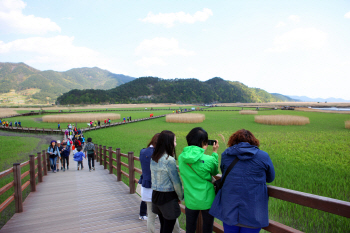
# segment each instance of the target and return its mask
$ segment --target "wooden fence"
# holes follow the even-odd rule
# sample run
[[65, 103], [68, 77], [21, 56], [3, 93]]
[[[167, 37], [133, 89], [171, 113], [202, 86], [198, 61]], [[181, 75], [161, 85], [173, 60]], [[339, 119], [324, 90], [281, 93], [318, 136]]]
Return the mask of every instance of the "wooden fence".
[[[46, 153], [44, 149], [42, 152], [38, 152], [36, 157], [33, 155], [29, 155], [29, 160], [25, 162], [21, 163], [14, 163], [12, 168], [6, 170], [0, 173], [0, 179], [8, 175], [13, 174], [13, 180], [0, 188], [0, 196], [13, 187], [14, 187], [14, 191], [4, 202], [0, 204], [0, 214], [10, 203], [15, 202], [15, 212], [18, 213], [23, 212], [23, 203], [22, 192], [30, 185], [31, 189], [31, 193], [36, 191], [36, 177], [39, 183], [43, 182], [43, 176], [47, 176], [47, 166]], [[22, 173], [21, 170], [24, 167], [29, 165], [29, 170]], [[23, 184], [22, 185], [22, 180], [29, 175], [30, 179]]]
[[[297, 204], [319, 210], [345, 217], [350, 218], [350, 202], [343, 201], [335, 199], [287, 189], [268, 185], [268, 192], [269, 196], [275, 198]], [[108, 169], [110, 174], [113, 174], [113, 169], [116, 170], [117, 178], [118, 181], [122, 181], [122, 176], [129, 178], [130, 195], [135, 193], [135, 186], [138, 182], [138, 180], [135, 176], [135, 172], [141, 174], [142, 174], [142, 170], [134, 166], [134, 161], [140, 161], [139, 157], [134, 156], [134, 152], [128, 152], [128, 154], [124, 154], [120, 152], [120, 148], [117, 148], [114, 152], [110, 146], [108, 149], [104, 146], [95, 144], [95, 148], [98, 148], [97, 151], [96, 161], [103, 165], [104, 169]], [[269, 226], [264, 228], [263, 229], [269, 232], [278, 233], [300, 233], [301, 231], [269, 219]], [[220, 233], [224, 233], [223, 227], [214, 221], [214, 232]], [[197, 233], [202, 233], [202, 219], [200, 214], [197, 221]], [[181, 204], [181, 210], [185, 215], [185, 206]], [[122, 162], [122, 157], [127, 159], [129, 163]], [[128, 173], [122, 170], [122, 166], [128, 169]], [[221, 174], [214, 177], [217, 179], [221, 178]]]

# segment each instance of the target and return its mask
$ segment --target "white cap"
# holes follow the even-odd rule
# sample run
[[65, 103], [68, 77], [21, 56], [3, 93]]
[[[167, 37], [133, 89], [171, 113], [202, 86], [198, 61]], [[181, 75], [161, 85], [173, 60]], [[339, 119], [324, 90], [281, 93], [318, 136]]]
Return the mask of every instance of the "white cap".
[[62, 142], [59, 140], [57, 140], [57, 144], [60, 143]]

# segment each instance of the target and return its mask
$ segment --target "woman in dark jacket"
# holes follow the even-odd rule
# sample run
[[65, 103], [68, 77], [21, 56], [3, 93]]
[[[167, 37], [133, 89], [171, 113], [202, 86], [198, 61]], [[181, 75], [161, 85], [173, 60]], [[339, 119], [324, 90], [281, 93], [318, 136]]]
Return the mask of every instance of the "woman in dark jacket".
[[153, 136], [153, 137], [147, 146], [147, 148], [141, 150], [140, 155], [140, 160], [142, 171], [142, 179], [140, 179], [141, 189], [141, 197], [142, 201], [146, 202], [147, 206], [147, 216], [148, 214], [147, 222], [147, 226], [148, 232], [155, 232], [154, 228], [156, 215], [152, 211], [152, 188], [151, 175], [150, 164], [152, 155], [158, 139], [159, 133], [158, 133]]
[[259, 142], [250, 131], [242, 129], [234, 133], [230, 138], [228, 144], [229, 147], [223, 152], [220, 166], [223, 177], [227, 169], [233, 161], [237, 158], [239, 159], [237, 163], [228, 174], [222, 188], [215, 198], [209, 213], [223, 222], [225, 232], [240, 232], [251, 233], [259, 232], [261, 228], [269, 225], [268, 208], [268, 195], [266, 182], [271, 183], [275, 177], [274, 167], [270, 158], [267, 153], [259, 149]]

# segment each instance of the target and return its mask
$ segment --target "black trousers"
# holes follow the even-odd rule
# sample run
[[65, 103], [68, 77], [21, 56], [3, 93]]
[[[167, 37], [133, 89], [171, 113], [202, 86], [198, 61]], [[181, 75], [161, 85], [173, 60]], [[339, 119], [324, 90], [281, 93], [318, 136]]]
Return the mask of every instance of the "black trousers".
[[66, 168], [65, 165], [67, 164], [67, 169], [69, 165], [69, 156], [62, 156], [61, 159], [61, 166], [63, 166], [63, 168]]
[[169, 233], [173, 232], [174, 227], [176, 222], [176, 219], [169, 220], [164, 218], [162, 214], [158, 214], [161, 226], [160, 231], [160, 233]]
[[88, 161], [89, 169], [90, 171], [92, 167], [95, 167], [94, 158], [94, 154], [88, 154]]
[[147, 206], [146, 202], [142, 201], [141, 200], [140, 209], [140, 214], [138, 215], [143, 216], [147, 216]]
[[[187, 208], [187, 206], [185, 210], [186, 214], [186, 233], [195, 233], [196, 231], [197, 221], [200, 210], [193, 210]], [[213, 228], [214, 218], [213, 216], [209, 214], [209, 209], [207, 210], [201, 210], [202, 214], [203, 226], [203, 233], [211, 233], [213, 232]]]

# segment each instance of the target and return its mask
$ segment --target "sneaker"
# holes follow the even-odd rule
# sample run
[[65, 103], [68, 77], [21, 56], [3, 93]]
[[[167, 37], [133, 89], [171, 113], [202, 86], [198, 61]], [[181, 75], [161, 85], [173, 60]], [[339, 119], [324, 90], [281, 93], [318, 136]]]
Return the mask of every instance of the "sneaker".
[[95, 167], [91, 168], [94, 170], [95, 170]]
[[63, 168], [64, 173], [65, 172], [65, 168]]
[[91, 169], [89, 169], [89, 172], [91, 172]]
[[56, 170], [54, 170], [54, 173], [56, 173]]
[[146, 216], [139, 216], [139, 220], [145, 221], [145, 219], [146, 221], [148, 217]]
[[77, 167], [77, 170], [79, 170], [79, 167]]
[[61, 167], [61, 170], [63, 170], [63, 167]]
[[67, 166], [67, 170], [69, 170], [69, 166]]

